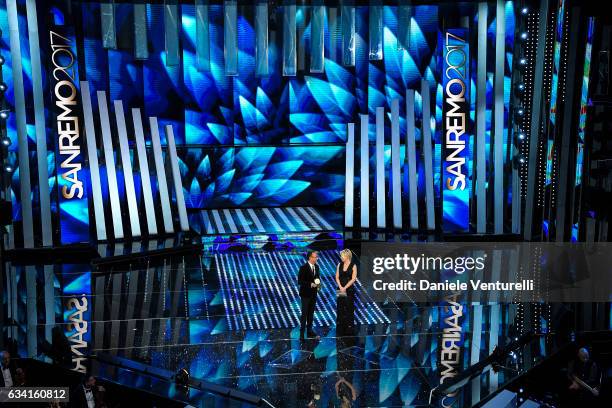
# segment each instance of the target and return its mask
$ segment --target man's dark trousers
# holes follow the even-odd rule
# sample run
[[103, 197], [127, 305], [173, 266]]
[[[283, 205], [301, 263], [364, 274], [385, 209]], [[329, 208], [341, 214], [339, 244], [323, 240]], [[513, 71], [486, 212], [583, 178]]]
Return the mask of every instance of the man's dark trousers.
[[308, 297], [304, 296], [301, 297], [301, 316], [300, 320], [301, 324], [301, 328], [300, 333], [301, 335], [305, 333], [308, 335], [313, 332], [313, 321], [315, 308], [316, 304], [317, 296], [316, 294]]

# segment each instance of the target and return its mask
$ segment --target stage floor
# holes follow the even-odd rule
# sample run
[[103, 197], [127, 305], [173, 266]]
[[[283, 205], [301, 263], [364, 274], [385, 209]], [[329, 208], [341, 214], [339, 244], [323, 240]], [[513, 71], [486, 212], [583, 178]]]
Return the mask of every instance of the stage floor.
[[[179, 256], [148, 267], [115, 269], [110, 273], [93, 273], [84, 266], [38, 267], [10, 267], [15, 279], [6, 283], [11, 292], [27, 295], [8, 298], [10, 317], [21, 323], [9, 329], [24, 353], [44, 356], [35, 346], [44, 338], [49, 339], [55, 321], [63, 321], [64, 330], [68, 330], [64, 307], [69, 298], [82, 294], [88, 298], [88, 347], [91, 354], [110, 354], [172, 371], [187, 367], [192, 377], [210, 381], [263, 397], [276, 406], [301, 406], [315, 400], [315, 406], [338, 406], [343, 393], [347, 391], [353, 406], [427, 406], [430, 389], [438, 385], [441, 374], [439, 346], [442, 332], [441, 323], [444, 308], [440, 305], [423, 306], [374, 302], [359, 290], [356, 312], [357, 334], [353, 338], [336, 337], [334, 273], [339, 250], [320, 251], [324, 287], [317, 306], [315, 329], [322, 339], [300, 342], [298, 333], [299, 299], [297, 292], [297, 268], [303, 261], [303, 251], [204, 252], [204, 256]], [[512, 337], [509, 326], [516, 311], [501, 305], [476, 305], [464, 308], [462, 320], [463, 351], [460, 364], [464, 368], [488, 355], [494, 345]], [[511, 368], [483, 374], [461, 398], [479, 400], [519, 373], [522, 366], [516, 361]], [[139, 387], [144, 384], [127, 371], [117, 370], [112, 376], [114, 381]], [[198, 406], [210, 396], [192, 392], [192, 403]], [[55, 309], [55, 316], [43, 313]]]

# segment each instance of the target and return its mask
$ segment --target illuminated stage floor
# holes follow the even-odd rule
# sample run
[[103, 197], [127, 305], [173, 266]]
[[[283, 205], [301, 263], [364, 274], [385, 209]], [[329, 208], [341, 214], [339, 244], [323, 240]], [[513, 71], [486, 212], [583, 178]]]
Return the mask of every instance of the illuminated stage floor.
[[[17, 288], [33, 284], [35, 290], [26, 297], [9, 298], [15, 305], [13, 317], [22, 324], [13, 328], [20, 347], [25, 353], [37, 336], [48, 336], [53, 325], [39, 312], [37, 323], [27, 319], [26, 308], [37, 310], [45, 298], [35, 294], [52, 288], [52, 298], [59, 310], [72, 291], [88, 290], [86, 282], [91, 278], [89, 351], [93, 354], [110, 354], [174, 372], [185, 366], [193, 377], [206, 380], [266, 398], [276, 406], [304, 406], [318, 395], [317, 406], [339, 406], [336, 384], [346, 389], [349, 382], [356, 392], [355, 406], [425, 406], [431, 389], [440, 379], [439, 354], [441, 307], [374, 303], [361, 295], [357, 313], [358, 331], [356, 338], [337, 338], [334, 325], [335, 296], [332, 290], [333, 267], [337, 258], [337, 250], [322, 250], [321, 257], [325, 286], [318, 308], [316, 331], [322, 336], [319, 341], [300, 342], [297, 326], [298, 305], [295, 291], [288, 289], [295, 280], [297, 265], [302, 262], [302, 252], [282, 252], [208, 253], [202, 258], [195, 256], [181, 257], [147, 268], [118, 271], [108, 274], [83, 274], [82, 269], [62, 267], [47, 275], [39, 267], [37, 279], [28, 281], [25, 268], [14, 268]], [[474, 332], [474, 322], [480, 321], [477, 351], [480, 359], [488, 354], [491, 342], [503, 341], [512, 336], [504, 322], [510, 312], [496, 305], [480, 305], [464, 310], [465, 349], [469, 351]], [[470, 390], [482, 398], [519, 372], [503, 369], [499, 374], [485, 373]], [[98, 371], [101, 367], [94, 365], [94, 373], [129, 386], [148, 387], [139, 376], [124, 370]], [[194, 406], [214, 406], [216, 401], [209, 395], [193, 391], [189, 397]], [[500, 323], [498, 333], [488, 332], [494, 315]], [[465, 351], [461, 363], [464, 368], [470, 364], [471, 353]], [[166, 396], [177, 397], [171, 387]], [[235, 283], [231, 288], [225, 287], [230, 280]], [[286, 292], [280, 286], [284, 282]], [[234, 308], [228, 306], [233, 300]]]
[[[247, 329], [292, 328], [299, 326], [300, 308], [300, 300], [297, 290], [297, 272], [304, 259], [303, 254], [279, 251], [275, 252], [258, 252], [214, 254], [213, 268], [217, 273], [221, 286], [228, 327], [231, 330]], [[314, 320], [314, 326], [330, 327], [335, 325], [336, 317], [335, 305], [336, 298], [335, 268], [339, 258], [339, 251], [331, 250], [320, 251], [320, 261], [322, 287], [319, 293]], [[390, 323], [388, 319], [383, 313], [378, 305], [373, 302], [357, 281], [356, 286], [356, 323], [363, 324]]]
[[272, 207], [266, 208], [222, 209], [202, 210], [191, 215], [190, 220], [190, 226], [198, 233], [204, 235], [256, 234], [273, 234], [333, 231], [341, 227], [333, 220], [327, 218], [334, 218], [331, 212], [311, 207]]

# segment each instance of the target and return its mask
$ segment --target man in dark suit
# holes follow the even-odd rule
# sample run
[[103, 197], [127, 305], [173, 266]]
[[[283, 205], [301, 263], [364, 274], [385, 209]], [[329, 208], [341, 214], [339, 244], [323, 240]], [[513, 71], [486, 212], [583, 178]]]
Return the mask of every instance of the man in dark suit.
[[10, 354], [8, 351], [0, 351], [0, 370], [2, 375], [0, 375], [0, 387], [11, 387], [16, 386], [16, 368], [12, 362]]
[[86, 376], [83, 382], [72, 389], [71, 393], [69, 406], [76, 408], [98, 408], [102, 406], [99, 391], [96, 385], [96, 378], [93, 376]]
[[309, 251], [307, 255], [307, 262], [300, 267], [298, 276], [299, 292], [301, 300], [300, 339], [304, 340], [305, 332], [309, 338], [319, 338], [312, 328], [318, 290], [321, 285], [314, 282], [320, 282], [319, 267], [317, 264], [318, 254], [316, 251]]

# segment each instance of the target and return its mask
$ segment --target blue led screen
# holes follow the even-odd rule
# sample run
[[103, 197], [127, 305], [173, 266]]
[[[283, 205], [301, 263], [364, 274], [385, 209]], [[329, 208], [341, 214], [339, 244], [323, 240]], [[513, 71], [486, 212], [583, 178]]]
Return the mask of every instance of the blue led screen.
[[[50, 15], [57, 22], [75, 25], [80, 78], [89, 81], [91, 92], [106, 91], [109, 101], [122, 100], [126, 110], [136, 107], [142, 109], [143, 117], [157, 116], [161, 128], [168, 124], [173, 126], [178, 148], [184, 193], [188, 208], [269, 204], [272, 191], [280, 192], [273, 199], [275, 205], [300, 205], [324, 191], [324, 199], [316, 202], [332, 204], [343, 199], [344, 148], [347, 122], [358, 122], [359, 114], [370, 113], [370, 142], [375, 140], [375, 108], [384, 106], [386, 144], [390, 144], [390, 108], [392, 99], [399, 98], [401, 135], [405, 134], [405, 89], [416, 89], [415, 105], [419, 202], [424, 203], [424, 165], [421, 148], [421, 108], [420, 79], [429, 81], [432, 102], [433, 170], [436, 206], [440, 206], [440, 183], [442, 128], [441, 41], [443, 12], [438, 6], [422, 5], [412, 7], [409, 46], [404, 49], [399, 42], [400, 18], [397, 6], [384, 6], [382, 10], [382, 60], [369, 60], [369, 6], [358, 6], [355, 10], [354, 66], [346, 66], [343, 61], [341, 8], [325, 7], [323, 23], [324, 69], [322, 73], [310, 73], [312, 15], [310, 6], [297, 6], [296, 20], [297, 76], [283, 76], [283, 7], [268, 7], [268, 76], [256, 75], [256, 37], [255, 6], [242, 4], [238, 6], [237, 21], [238, 68], [235, 76], [225, 73], [224, 17], [222, 4], [208, 5], [210, 70], [198, 70], [196, 66], [196, 7], [192, 4], [179, 4], [179, 61], [173, 65], [167, 66], [164, 9], [162, 4], [147, 4], [145, 8], [147, 43], [147, 58], [137, 59], [135, 51], [133, 4], [117, 3], [114, 8], [117, 45], [115, 49], [103, 48], [100, 3], [84, 2], [74, 7], [70, 19], [48, 5], [39, 4], [39, 31], [43, 32]], [[241, 168], [237, 160], [223, 161], [225, 157], [236, 157], [242, 146], [260, 146], [276, 150], [270, 162], [277, 167]], [[506, 29], [505, 122], [507, 127], [514, 32], [514, 7], [512, 1], [506, 1]], [[31, 95], [31, 72], [25, 9], [19, 7], [19, 24], [24, 65], [23, 72], [26, 95]], [[12, 195], [16, 220], [20, 218], [19, 187], [15, 120], [12, 116], [7, 123], [8, 133], [12, 140], [11, 159], [17, 170], [13, 175]], [[1, 46], [6, 62], [3, 68], [5, 83], [12, 79], [6, 8], [0, 6], [0, 23], [3, 30]], [[487, 67], [492, 70], [494, 58], [495, 14], [489, 12]], [[56, 186], [53, 126], [48, 119], [49, 153], [49, 183]], [[31, 164], [35, 163], [33, 112], [29, 101], [27, 118]], [[487, 74], [487, 144], [490, 136], [493, 72]], [[456, 7], [460, 13], [476, 21], [476, 7], [464, 4]], [[307, 162], [309, 146], [320, 146], [321, 160]], [[269, 172], [278, 167], [284, 168], [277, 178], [287, 184], [280, 188]], [[450, 220], [466, 215], [449, 212], [442, 215]], [[14, 97], [9, 86], [7, 105], [14, 104]], [[46, 84], [49, 66], [44, 65], [43, 78]], [[55, 186], [53, 193], [52, 206], [58, 200]], [[83, 211], [70, 215], [77, 221]], [[93, 97], [93, 110], [97, 112], [97, 99]], [[254, 186], [252, 178], [259, 180], [263, 185]], [[103, 191], [107, 183], [102, 170]], [[125, 195], [120, 182], [120, 200]], [[32, 203], [38, 205], [35, 192]], [[293, 167], [299, 168], [287, 177]], [[487, 161], [491, 159], [487, 145]]]
[[325, 146], [240, 147], [224, 148], [186, 148], [178, 152], [184, 189], [188, 198], [186, 203], [188, 208], [222, 208], [242, 206], [246, 207], [312, 204], [323, 205], [330, 205], [342, 199], [344, 191], [344, 148], [340, 146], [327, 145]]

